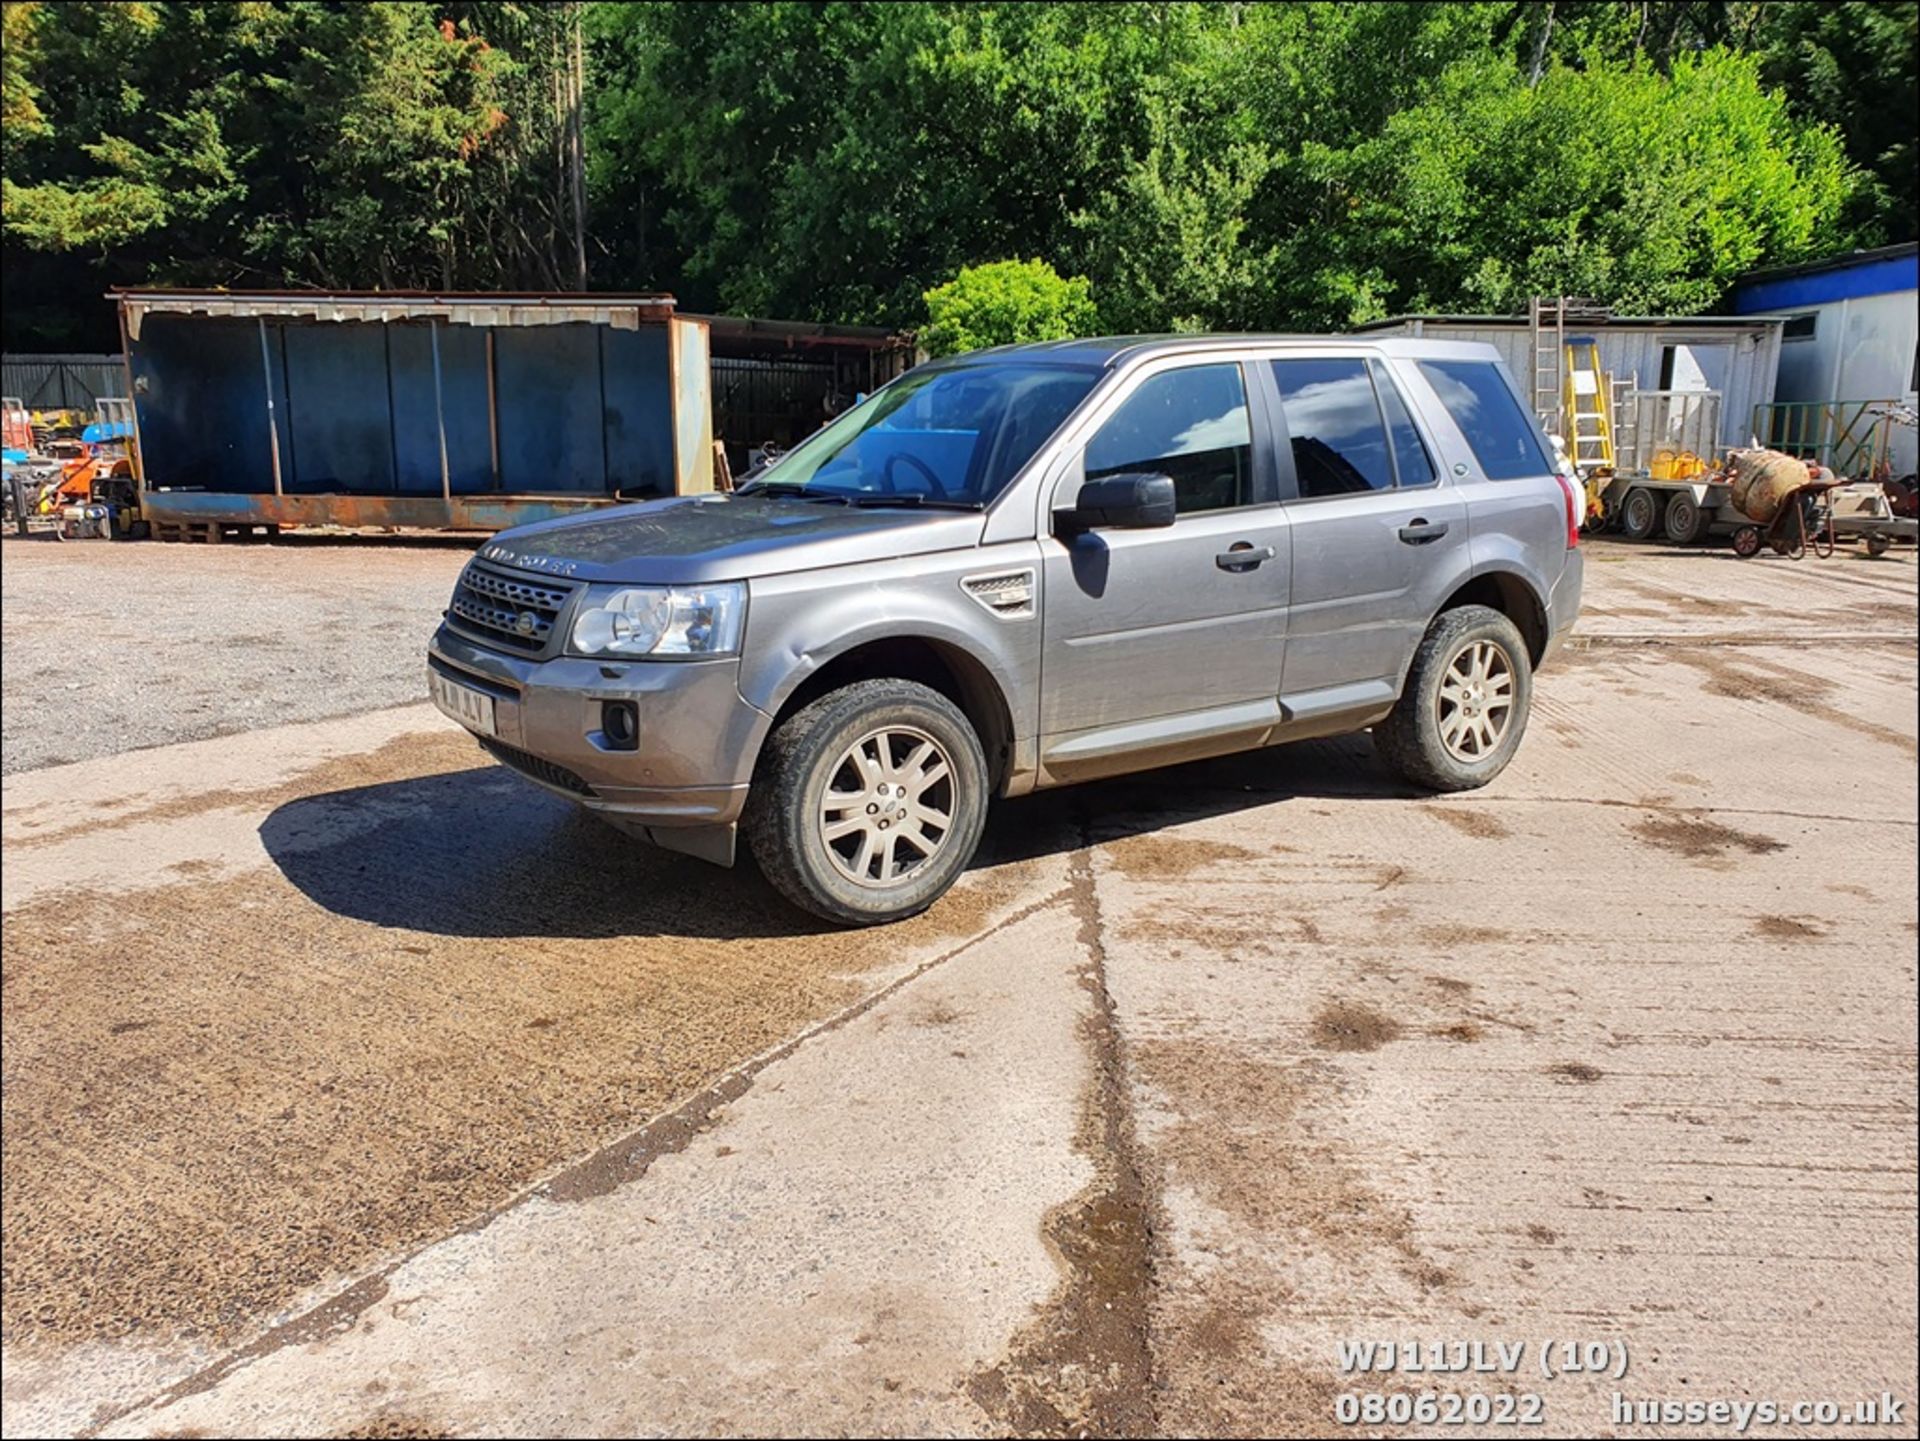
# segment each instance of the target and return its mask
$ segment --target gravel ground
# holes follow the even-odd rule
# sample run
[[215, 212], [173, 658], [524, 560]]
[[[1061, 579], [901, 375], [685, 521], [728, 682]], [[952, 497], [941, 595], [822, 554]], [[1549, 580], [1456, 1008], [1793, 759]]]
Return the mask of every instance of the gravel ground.
[[5, 540], [0, 616], [3, 621], [7, 703], [0, 731], [0, 772], [5, 774], [285, 723], [329, 718], [423, 698], [424, 647], [476, 537], [286, 537], [276, 543], [206, 545], [70, 543], [8, 535]]

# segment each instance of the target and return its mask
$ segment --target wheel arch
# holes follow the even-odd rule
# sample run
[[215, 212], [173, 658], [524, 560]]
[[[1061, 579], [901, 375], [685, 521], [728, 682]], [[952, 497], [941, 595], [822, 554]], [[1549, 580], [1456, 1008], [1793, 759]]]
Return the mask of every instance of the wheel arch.
[[999, 792], [1014, 764], [1015, 725], [1005, 686], [986, 661], [950, 639], [913, 632], [862, 638], [825, 657], [814, 656], [812, 667], [793, 676], [776, 702], [766, 734], [771, 735], [787, 718], [820, 697], [857, 681], [884, 678], [914, 681], [939, 693], [958, 706], [979, 738], [988, 766], [991, 793]]
[[1466, 605], [1481, 605], [1505, 615], [1518, 629], [1527, 647], [1530, 663], [1537, 667], [1544, 656], [1549, 636], [1549, 626], [1545, 603], [1532, 583], [1514, 571], [1491, 570], [1472, 576], [1453, 591], [1435, 612], [1437, 616]]

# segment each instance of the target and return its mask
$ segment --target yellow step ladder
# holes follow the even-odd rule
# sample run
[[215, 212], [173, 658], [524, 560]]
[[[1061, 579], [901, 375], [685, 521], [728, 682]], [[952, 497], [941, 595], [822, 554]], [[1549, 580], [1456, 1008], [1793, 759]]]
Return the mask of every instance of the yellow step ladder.
[[1601, 370], [1597, 341], [1590, 337], [1577, 337], [1567, 341], [1564, 354], [1564, 414], [1568, 428], [1567, 449], [1578, 473], [1615, 466], [1614, 426], [1611, 412], [1614, 386], [1611, 375]]

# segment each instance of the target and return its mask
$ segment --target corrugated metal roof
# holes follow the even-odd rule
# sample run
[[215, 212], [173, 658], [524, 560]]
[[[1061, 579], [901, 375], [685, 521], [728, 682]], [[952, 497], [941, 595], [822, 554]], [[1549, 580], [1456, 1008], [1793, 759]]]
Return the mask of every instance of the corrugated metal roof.
[[[1621, 316], [1568, 318], [1567, 330], [1598, 328], [1685, 329], [1718, 327], [1756, 329], [1781, 322], [1776, 318], [1737, 315], [1733, 316]], [[1363, 333], [1415, 323], [1482, 328], [1496, 326], [1528, 327], [1528, 316], [1505, 314], [1405, 314], [1365, 323], [1353, 328], [1354, 333]]]
[[664, 324], [675, 313], [673, 296], [659, 293], [614, 294], [580, 293], [434, 293], [430, 292], [202, 291], [159, 289], [125, 289], [108, 292], [123, 308], [130, 336], [138, 340], [142, 321], [147, 314], [197, 314], [221, 317], [357, 322], [439, 319], [449, 323], [482, 326], [530, 326], [584, 323], [634, 330], [648, 324]]
[[1738, 277], [1736, 284], [1740, 285], [1814, 274], [1875, 264], [1889, 260], [1895, 260], [1920, 253], [1920, 242], [1910, 241], [1871, 249], [1859, 250], [1814, 260], [1753, 270]]

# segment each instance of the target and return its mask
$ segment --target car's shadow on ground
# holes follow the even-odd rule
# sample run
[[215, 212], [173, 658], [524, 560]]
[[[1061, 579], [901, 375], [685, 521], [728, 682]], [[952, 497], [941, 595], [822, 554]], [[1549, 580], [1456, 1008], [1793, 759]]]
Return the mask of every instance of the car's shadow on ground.
[[[632, 840], [501, 768], [492, 766], [322, 793], [285, 803], [264, 819], [259, 836], [282, 874], [314, 903], [335, 914], [381, 926], [462, 937], [565, 937], [676, 936], [725, 940], [828, 934], [834, 929], [795, 910], [774, 893], [746, 859], [731, 872]], [[976, 865], [1002, 864], [1297, 799], [1368, 799], [1412, 794], [1381, 767], [1364, 735], [1266, 750], [1051, 791], [995, 806]]]

